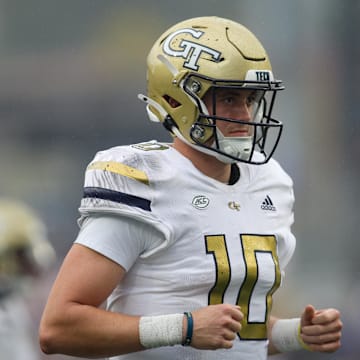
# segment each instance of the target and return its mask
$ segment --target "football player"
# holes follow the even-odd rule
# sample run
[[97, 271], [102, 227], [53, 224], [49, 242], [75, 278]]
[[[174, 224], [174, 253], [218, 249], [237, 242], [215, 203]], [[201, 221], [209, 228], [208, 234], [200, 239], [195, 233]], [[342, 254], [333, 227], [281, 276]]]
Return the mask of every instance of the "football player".
[[38, 215], [27, 205], [19, 201], [2, 198], [0, 202], [0, 341], [1, 357], [5, 359], [30, 360], [38, 360], [40, 355], [34, 330], [33, 319], [29, 312], [28, 296], [32, 289], [33, 281], [52, 265], [55, 259], [55, 252], [47, 237], [45, 225]]
[[342, 324], [337, 309], [318, 310], [309, 304], [297, 318], [277, 319], [271, 316], [272, 296], [280, 285], [284, 271], [294, 252], [295, 238], [291, 231], [294, 198], [291, 179], [272, 157], [282, 132], [282, 123], [271, 116], [276, 94], [283, 89], [282, 83], [274, 77], [268, 56], [259, 40], [245, 27], [233, 21], [217, 17], [201, 17], [183, 21], [168, 29], [155, 43], [148, 56], [148, 93], [138, 97], [145, 103], [149, 118], [164, 125], [174, 138], [172, 144], [150, 141], [129, 146], [120, 146], [98, 152], [86, 170], [84, 192], [80, 208], [80, 233], [64, 261], [49, 297], [40, 326], [40, 344], [45, 353], [61, 353], [83, 357], [113, 357], [117, 359], [228, 359], [261, 360], [273, 353], [305, 349], [314, 351], [331, 352], [339, 349]]

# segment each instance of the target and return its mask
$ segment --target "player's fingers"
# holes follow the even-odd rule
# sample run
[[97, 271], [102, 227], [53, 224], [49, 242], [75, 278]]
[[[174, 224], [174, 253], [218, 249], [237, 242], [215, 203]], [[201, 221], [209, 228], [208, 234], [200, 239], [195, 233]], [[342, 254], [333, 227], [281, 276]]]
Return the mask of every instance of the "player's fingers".
[[228, 340], [223, 342], [223, 346], [221, 346], [221, 348], [228, 349], [232, 348], [233, 346], [233, 342], [232, 340]]
[[236, 321], [232, 321], [232, 322], [228, 324], [227, 328], [230, 330], [231, 330], [231, 332], [236, 334], [236, 333], [240, 332], [241, 328], [242, 328], [241, 323]]
[[311, 305], [307, 305], [301, 317], [301, 324], [302, 326], [309, 325], [312, 323], [312, 320], [315, 314], [315, 308]]
[[236, 336], [233, 332], [229, 331], [221, 331], [223, 332], [217, 334], [217, 336], [213, 338], [211, 344], [206, 348], [214, 350], [222, 348], [228, 349], [233, 347], [233, 342]]
[[241, 311], [241, 310], [240, 306], [235, 306], [227, 304], [226, 303], [226, 307], [224, 309], [225, 313], [231, 316], [231, 318], [239, 322], [243, 319], [243, 314]]
[[335, 343], [341, 340], [341, 332], [339, 331], [335, 331], [333, 332], [329, 332], [320, 334], [310, 335], [302, 333], [301, 336], [304, 342], [309, 345], [314, 344], [325, 344], [334, 342]]
[[236, 323], [240, 323], [243, 319], [243, 315], [240, 311], [239, 313], [235, 314], [235, 316], [232, 316], [232, 318]]
[[316, 312], [312, 320], [312, 324], [325, 324], [339, 320], [340, 322], [340, 313], [338, 310], [334, 309], [326, 309], [324, 310], [320, 310]]
[[234, 334], [240, 332], [242, 325], [241, 327], [241, 323], [232, 319], [224, 319], [224, 320], [221, 325], [224, 330], [224, 331], [233, 333]]
[[342, 321], [340, 319], [336, 319], [335, 321], [328, 322], [328, 323], [313, 325], [305, 326], [301, 328], [301, 332], [306, 335], [311, 336], [315, 336], [324, 334], [328, 333], [341, 332], [343, 325]]
[[236, 336], [236, 333], [232, 331], [225, 331], [223, 335], [223, 338], [226, 340], [232, 341], [235, 340]]
[[226, 305], [223, 309], [224, 313], [222, 314], [226, 315], [222, 317], [222, 325], [229, 329], [236, 332], [240, 331], [241, 327], [241, 322], [243, 319], [243, 314], [241, 311], [239, 306], [234, 306], [226, 304]]
[[312, 351], [317, 352], [324, 352], [329, 353], [337, 351], [341, 346], [341, 343], [339, 339], [338, 341], [336, 341], [320, 344], [309, 344], [309, 347]]

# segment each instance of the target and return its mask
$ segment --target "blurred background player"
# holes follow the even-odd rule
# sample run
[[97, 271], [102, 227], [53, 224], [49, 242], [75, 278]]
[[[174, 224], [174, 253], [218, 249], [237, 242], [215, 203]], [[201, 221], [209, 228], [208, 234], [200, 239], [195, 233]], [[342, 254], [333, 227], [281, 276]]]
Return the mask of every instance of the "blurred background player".
[[45, 224], [34, 210], [22, 202], [9, 199], [0, 199], [0, 351], [2, 359], [25, 360], [39, 360], [40, 356], [37, 344], [37, 338], [36, 323], [32, 316], [29, 303], [35, 282], [55, 262], [55, 252], [47, 237]]

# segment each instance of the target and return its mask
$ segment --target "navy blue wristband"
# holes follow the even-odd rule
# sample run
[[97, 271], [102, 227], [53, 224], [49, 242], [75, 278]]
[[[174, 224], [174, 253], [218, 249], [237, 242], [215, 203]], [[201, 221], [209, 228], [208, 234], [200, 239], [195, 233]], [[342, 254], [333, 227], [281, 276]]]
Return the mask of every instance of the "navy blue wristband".
[[186, 337], [184, 343], [181, 345], [185, 346], [189, 346], [191, 344], [193, 332], [193, 320], [192, 313], [190, 312], [184, 312], [184, 314], [187, 318], [187, 328]]

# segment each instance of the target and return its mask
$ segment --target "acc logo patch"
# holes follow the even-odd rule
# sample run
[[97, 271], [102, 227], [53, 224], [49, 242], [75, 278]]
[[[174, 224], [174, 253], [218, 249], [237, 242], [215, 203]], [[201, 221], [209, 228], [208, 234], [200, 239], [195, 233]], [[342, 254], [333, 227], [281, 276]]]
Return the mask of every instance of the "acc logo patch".
[[209, 205], [210, 201], [206, 196], [202, 195], [197, 195], [199, 196], [195, 196], [192, 201], [192, 205], [196, 208], [201, 210], [206, 208]]

